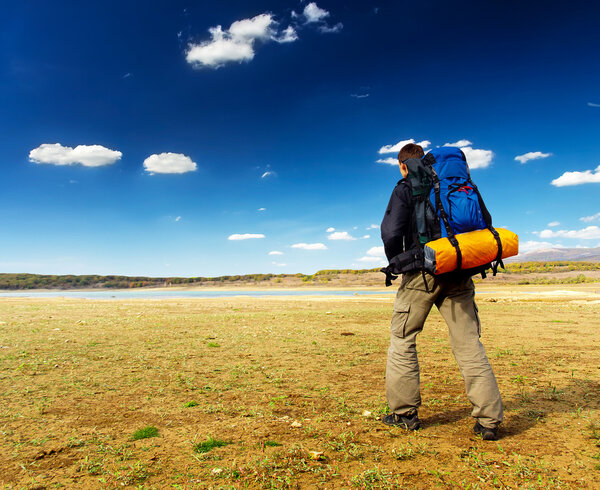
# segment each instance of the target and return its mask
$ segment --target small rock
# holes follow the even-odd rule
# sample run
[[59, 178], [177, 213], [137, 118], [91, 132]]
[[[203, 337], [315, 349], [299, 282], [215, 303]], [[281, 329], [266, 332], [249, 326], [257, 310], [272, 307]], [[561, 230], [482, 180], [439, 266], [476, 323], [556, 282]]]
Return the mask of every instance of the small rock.
[[324, 452], [320, 451], [309, 451], [309, 453], [310, 459], [318, 461], [321, 461], [325, 459]]
[[55, 328], [52, 330], [56, 331], [60, 331], [60, 328]]
[[371, 411], [364, 410], [366, 411], [363, 411], [362, 416], [365, 417], [369, 417], [373, 414], [372, 413]]
[[326, 314], [329, 315], [333, 313], [331, 311], [327, 311]]
[[211, 472], [211, 474], [216, 475], [220, 475], [223, 471], [223, 469], [221, 468], [214, 468]]
[[351, 422], [347, 422], [347, 424], [345, 425], [350, 426], [351, 424]]
[[301, 428], [302, 426], [301, 422], [295, 421], [291, 423], [291, 427], [294, 428]]

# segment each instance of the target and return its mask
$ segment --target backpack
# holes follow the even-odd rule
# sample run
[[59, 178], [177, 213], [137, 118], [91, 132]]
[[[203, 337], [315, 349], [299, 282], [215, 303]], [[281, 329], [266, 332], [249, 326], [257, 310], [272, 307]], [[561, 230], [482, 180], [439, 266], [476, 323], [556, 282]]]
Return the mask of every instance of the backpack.
[[456, 270], [462, 270], [462, 253], [455, 235], [477, 230], [488, 229], [496, 240], [498, 251], [495, 261], [462, 272], [473, 275], [481, 273], [484, 278], [487, 270], [491, 268], [495, 276], [499, 266], [503, 267], [502, 258], [502, 243], [499, 235], [492, 225], [492, 219], [476, 186], [471, 179], [465, 155], [458, 147], [440, 147], [432, 150], [421, 159], [409, 159], [404, 162], [408, 168], [407, 181], [411, 189], [414, 238], [415, 247], [400, 254], [392, 259], [389, 266], [381, 270], [386, 274], [386, 286], [391, 285], [391, 280], [397, 278], [393, 275], [421, 269], [423, 276], [428, 268], [423, 250], [424, 245], [431, 241], [446, 237], [456, 250]]

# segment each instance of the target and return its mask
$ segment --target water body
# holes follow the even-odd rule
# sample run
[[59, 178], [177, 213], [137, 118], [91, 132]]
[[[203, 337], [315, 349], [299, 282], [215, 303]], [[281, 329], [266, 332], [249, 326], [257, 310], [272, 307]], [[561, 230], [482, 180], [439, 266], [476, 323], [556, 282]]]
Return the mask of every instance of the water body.
[[185, 290], [171, 291], [138, 289], [140, 290], [115, 290], [81, 291], [62, 290], [58, 291], [32, 291], [4, 292], [0, 293], [0, 297], [45, 298], [61, 297], [68, 298], [93, 299], [172, 299], [195, 298], [220, 298], [240, 296], [260, 297], [271, 296], [361, 296], [388, 294], [396, 294], [396, 289], [373, 291], [347, 290], [257, 290], [241, 290], [237, 291], [227, 290], [220, 291], [216, 290], [205, 291], [201, 290]]

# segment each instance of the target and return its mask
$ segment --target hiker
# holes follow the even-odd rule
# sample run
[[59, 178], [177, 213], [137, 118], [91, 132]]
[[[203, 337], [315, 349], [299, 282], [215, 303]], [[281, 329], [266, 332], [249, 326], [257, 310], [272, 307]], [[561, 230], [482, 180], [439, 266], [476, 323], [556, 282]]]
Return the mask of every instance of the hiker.
[[[472, 415], [476, 420], [473, 430], [485, 440], [497, 440], [498, 425], [503, 421], [503, 405], [495, 377], [480, 339], [480, 322], [474, 298], [475, 293], [470, 271], [457, 271], [436, 275], [426, 272], [423, 266], [415, 265], [415, 269], [404, 273], [394, 304], [391, 325], [391, 341], [388, 353], [386, 372], [386, 393], [390, 414], [382, 418], [385, 424], [415, 430], [421, 428], [417, 410], [421, 404], [419, 370], [416, 346], [416, 340], [434, 303], [448, 325], [451, 347], [464, 381], [468, 398], [473, 406]], [[394, 188], [381, 225], [381, 234], [387, 259], [391, 263], [412, 250], [418, 249], [419, 232], [414, 228], [418, 227], [414, 212], [413, 187], [409, 178], [409, 165], [425, 156], [421, 146], [407, 143], [398, 154], [400, 171], [403, 177]], [[390, 266], [383, 270], [387, 275], [387, 285], [395, 276], [391, 275]]]

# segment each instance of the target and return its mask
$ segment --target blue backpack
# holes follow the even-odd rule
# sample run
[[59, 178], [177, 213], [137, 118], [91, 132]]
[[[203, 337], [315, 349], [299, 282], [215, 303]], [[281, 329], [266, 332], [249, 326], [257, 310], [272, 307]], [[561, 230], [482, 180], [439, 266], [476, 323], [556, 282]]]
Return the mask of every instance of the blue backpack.
[[491, 224], [491, 219], [475, 184], [472, 182], [464, 153], [459, 148], [451, 147], [442, 147], [431, 150], [423, 159], [425, 163], [431, 165], [433, 172], [433, 183], [430, 193], [429, 198], [436, 212], [441, 224], [441, 238], [476, 230], [488, 228]]
[[404, 162], [408, 168], [408, 182], [411, 188], [415, 238], [415, 248], [405, 251], [392, 259], [389, 266], [382, 269], [386, 276], [386, 285], [391, 285], [391, 280], [396, 279], [395, 275], [419, 269], [425, 273], [423, 246], [430, 241], [445, 237], [450, 241], [456, 250], [457, 258], [457, 271], [462, 269], [462, 254], [455, 235], [481, 229], [489, 229], [498, 242], [498, 254], [494, 264], [490, 263], [471, 270], [471, 274], [481, 273], [485, 278], [485, 271], [490, 268], [495, 276], [498, 266], [504, 266], [501, 260], [502, 248], [500, 237], [492, 225], [492, 219], [476, 186], [471, 179], [465, 155], [458, 147], [440, 147], [430, 151], [421, 159], [409, 159]]

